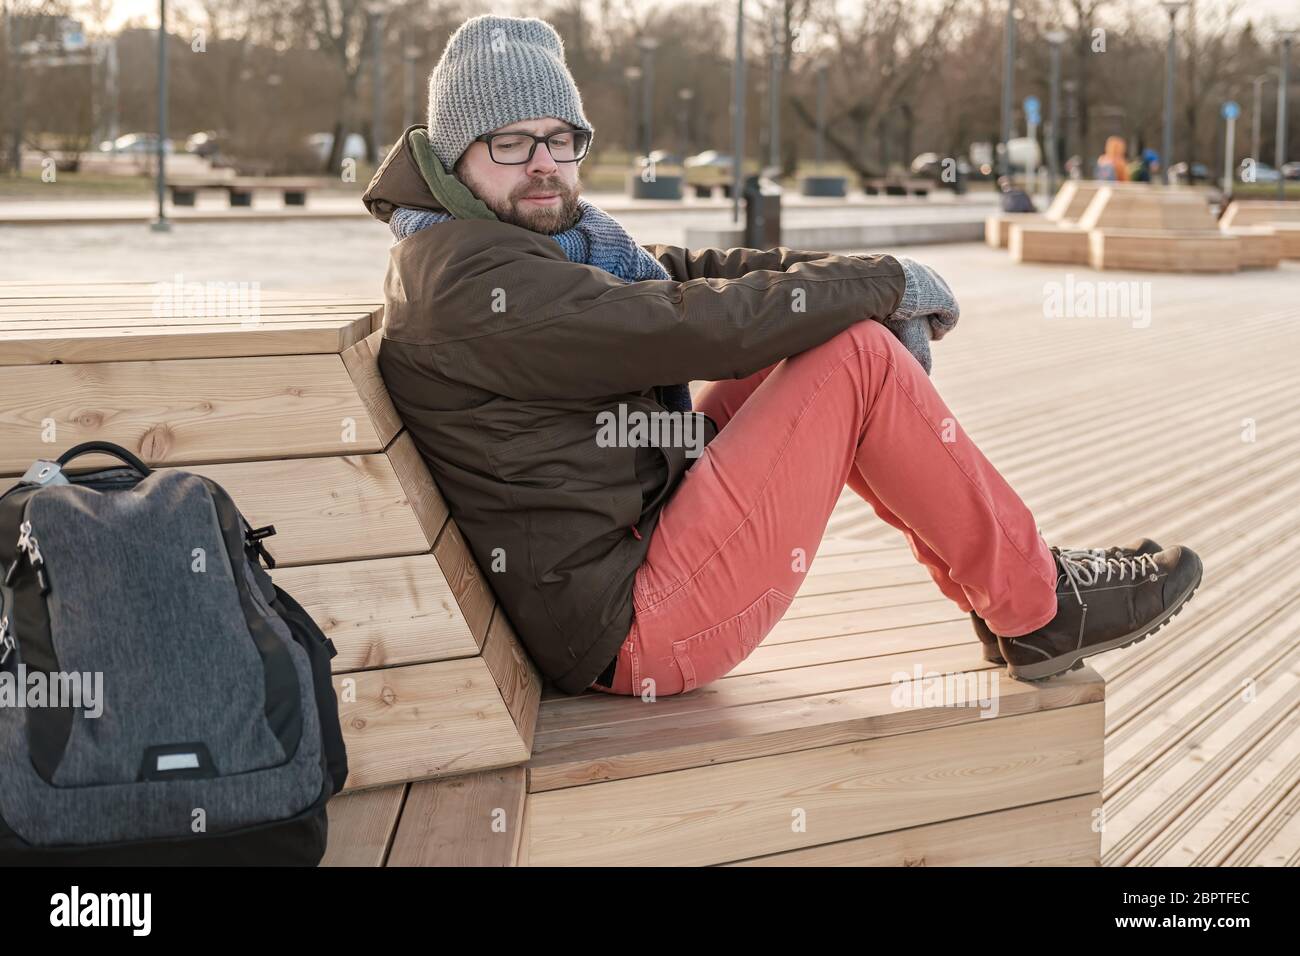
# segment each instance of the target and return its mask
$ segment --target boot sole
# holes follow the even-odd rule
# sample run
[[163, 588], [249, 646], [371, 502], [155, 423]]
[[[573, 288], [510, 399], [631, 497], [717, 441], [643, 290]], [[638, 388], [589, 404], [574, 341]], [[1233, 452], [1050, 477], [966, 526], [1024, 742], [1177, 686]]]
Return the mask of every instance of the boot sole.
[[1028, 665], [1008, 665], [1008, 673], [1012, 678], [1029, 681], [1038, 681], [1047, 679], [1069, 671], [1083, 668], [1085, 658], [1111, 650], [1126, 647], [1139, 642], [1158, 631], [1176, 616], [1192, 597], [1201, 584], [1203, 571], [1188, 589], [1163, 615], [1139, 630], [1104, 643], [1082, 648], [1054, 658]]

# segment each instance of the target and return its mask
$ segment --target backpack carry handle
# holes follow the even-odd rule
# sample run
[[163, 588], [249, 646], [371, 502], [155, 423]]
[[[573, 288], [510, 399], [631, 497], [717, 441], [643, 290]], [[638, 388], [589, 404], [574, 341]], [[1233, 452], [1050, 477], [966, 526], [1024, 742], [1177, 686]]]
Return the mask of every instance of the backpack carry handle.
[[107, 454], [117, 458], [139, 472], [142, 476], [147, 477], [152, 473], [150, 468], [132, 452], [114, 443], [103, 441], [88, 441], [74, 446], [63, 453], [57, 460], [58, 464], [62, 468], [75, 458], [85, 454], [97, 452]]

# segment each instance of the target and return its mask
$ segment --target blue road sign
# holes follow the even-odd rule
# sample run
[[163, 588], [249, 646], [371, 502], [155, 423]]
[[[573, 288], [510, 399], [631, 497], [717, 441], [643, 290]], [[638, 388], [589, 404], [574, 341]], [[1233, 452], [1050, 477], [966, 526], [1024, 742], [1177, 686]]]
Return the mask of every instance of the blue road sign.
[[1221, 112], [1224, 119], [1234, 120], [1240, 116], [1240, 107], [1238, 103], [1230, 100], [1223, 104]]
[[1027, 122], [1036, 125], [1040, 124], [1041, 118], [1041, 104], [1037, 97], [1029, 96], [1024, 99], [1023, 104], [1024, 111]]

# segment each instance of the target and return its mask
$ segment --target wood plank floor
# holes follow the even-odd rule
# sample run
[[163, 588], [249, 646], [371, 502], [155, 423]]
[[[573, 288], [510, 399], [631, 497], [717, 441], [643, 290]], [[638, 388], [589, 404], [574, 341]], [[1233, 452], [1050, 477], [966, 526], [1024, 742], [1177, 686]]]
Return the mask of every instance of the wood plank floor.
[[[1043, 303], [1051, 293], [1068, 290], [1065, 267], [1008, 265], [1005, 252], [967, 246], [925, 249], [923, 258], [949, 280], [962, 306], [963, 317], [952, 336], [934, 344], [934, 380], [960, 422], [1028, 504], [1049, 543], [1082, 547], [1107, 546], [1140, 535], [1193, 547], [1205, 561], [1205, 582], [1175, 626], [1149, 641], [1088, 660], [1107, 681], [1103, 865], [1299, 865], [1300, 853], [1300, 562], [1293, 560], [1300, 535], [1300, 401], [1300, 263], [1224, 277], [1131, 274], [1072, 269], [1073, 283], [1143, 281], [1150, 296], [1150, 318], [1046, 318]], [[847, 490], [827, 532], [873, 545], [899, 537]]]

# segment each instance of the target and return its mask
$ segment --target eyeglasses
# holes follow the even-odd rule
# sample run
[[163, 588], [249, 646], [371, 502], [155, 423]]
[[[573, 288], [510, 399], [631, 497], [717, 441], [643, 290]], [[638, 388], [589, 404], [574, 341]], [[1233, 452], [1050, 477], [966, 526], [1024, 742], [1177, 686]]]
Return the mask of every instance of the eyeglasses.
[[585, 156], [589, 148], [593, 134], [590, 130], [572, 129], [541, 136], [520, 132], [489, 133], [478, 136], [474, 140], [487, 143], [491, 159], [498, 164], [509, 165], [526, 164], [532, 159], [538, 143], [545, 142], [553, 160], [558, 163], [577, 162]]

